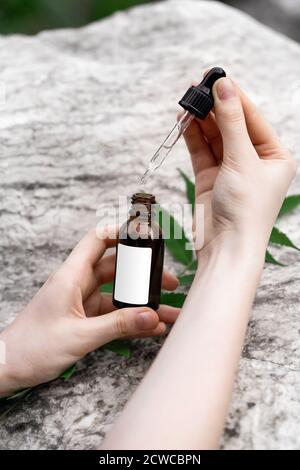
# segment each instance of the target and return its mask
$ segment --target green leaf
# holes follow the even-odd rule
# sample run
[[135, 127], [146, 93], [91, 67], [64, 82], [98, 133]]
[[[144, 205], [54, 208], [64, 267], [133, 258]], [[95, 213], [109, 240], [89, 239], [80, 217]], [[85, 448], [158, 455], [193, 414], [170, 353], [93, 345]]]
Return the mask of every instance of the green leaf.
[[186, 187], [186, 192], [189, 203], [192, 205], [192, 213], [194, 213], [195, 201], [195, 185], [189, 178], [182, 170], [178, 169], [179, 172], [185, 183]]
[[0, 402], [3, 402], [12, 400], [16, 400], [21, 399], [21, 398], [26, 396], [32, 389], [33, 388], [26, 388], [28, 389], [24, 389], [17, 392], [12, 395], [8, 396], [9, 397], [4, 397], [0, 398]]
[[60, 375], [60, 378], [66, 380], [67, 380], [75, 373], [76, 369], [76, 364], [74, 364], [71, 366]]
[[198, 264], [198, 263], [197, 259], [194, 259], [185, 267], [184, 268], [178, 275], [179, 276], [183, 276], [184, 274], [192, 272], [193, 274], [197, 270]]
[[300, 205], [300, 195], [292, 195], [287, 197], [286, 197], [283, 203], [279, 213], [278, 217], [281, 217], [291, 212]]
[[103, 349], [105, 349], [116, 353], [120, 355], [128, 358], [131, 356], [131, 352], [130, 345], [129, 341], [118, 339], [120, 340], [115, 340], [103, 346]]
[[196, 270], [198, 266], [198, 260], [196, 259], [192, 261], [189, 266], [188, 265], [189, 270]]
[[160, 302], [161, 304], [165, 304], [170, 306], [177, 307], [181, 308], [185, 300], [186, 296], [185, 294], [181, 293], [162, 293], [160, 297]]
[[193, 251], [186, 248], [186, 244], [190, 243], [183, 230], [174, 218], [174, 217], [161, 207], [159, 209], [158, 220], [163, 232], [165, 232], [165, 243], [168, 249], [174, 258], [179, 262], [185, 265], [190, 264], [193, 258]]
[[270, 238], [269, 243], [275, 244], [288, 247], [295, 249], [299, 251], [299, 248], [291, 241], [287, 235], [280, 231], [277, 227], [273, 227]]
[[284, 264], [276, 260], [267, 249], [265, 256], [265, 262], [268, 263], [274, 264], [280, 266], [285, 266]]
[[194, 279], [195, 274], [187, 274], [189, 275], [185, 275], [181, 276], [178, 278], [181, 286], [190, 286], [192, 283]]
[[100, 286], [100, 291], [104, 293], [112, 293], [113, 291], [113, 283], [106, 283], [108, 284], [104, 284]]

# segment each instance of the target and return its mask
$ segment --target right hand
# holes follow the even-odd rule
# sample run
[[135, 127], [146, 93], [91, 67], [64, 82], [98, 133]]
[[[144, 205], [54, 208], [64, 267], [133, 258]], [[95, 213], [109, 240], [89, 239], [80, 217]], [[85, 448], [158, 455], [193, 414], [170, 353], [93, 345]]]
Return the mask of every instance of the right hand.
[[[282, 145], [276, 133], [266, 121], [245, 94], [228, 78], [221, 78], [215, 83], [213, 91], [215, 102], [214, 109], [204, 121], [194, 119], [184, 135], [191, 157], [195, 175], [197, 204], [204, 204], [204, 247], [220, 236], [229, 232], [248, 242], [259, 241], [263, 251], [267, 245], [272, 228], [290, 184], [296, 172], [296, 164], [287, 150]], [[194, 222], [194, 231], [196, 242], [203, 224]]]

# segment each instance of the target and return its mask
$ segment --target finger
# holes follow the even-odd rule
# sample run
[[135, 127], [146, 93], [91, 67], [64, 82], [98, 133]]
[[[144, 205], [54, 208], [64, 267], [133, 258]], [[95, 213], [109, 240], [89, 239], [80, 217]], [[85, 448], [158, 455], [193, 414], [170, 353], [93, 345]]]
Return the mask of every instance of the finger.
[[154, 337], [161, 336], [166, 333], [167, 329], [167, 327], [165, 323], [161, 322], [159, 322], [158, 326], [153, 330], [152, 330], [141, 332], [140, 333], [136, 335], [132, 335], [127, 338], [131, 339], [140, 338]]
[[[101, 293], [99, 289], [96, 289], [88, 298], [84, 303], [84, 309], [87, 317], [91, 317], [106, 314], [112, 311], [117, 309], [112, 302], [112, 294], [106, 293]], [[162, 304], [157, 311], [160, 321], [169, 324], [173, 324], [176, 320], [180, 312], [180, 308], [170, 306]]]
[[89, 318], [87, 324], [90, 331], [92, 345], [93, 349], [102, 345], [115, 339], [134, 336], [156, 330], [160, 322], [158, 314], [153, 310], [146, 307], [138, 307], [136, 308], [126, 308], [117, 310], [97, 317]]
[[166, 305], [160, 305], [160, 306], [157, 312], [161, 321], [168, 324], [173, 324], [177, 319], [180, 312], [180, 308], [173, 307]]
[[223, 153], [223, 146], [222, 137], [213, 112], [210, 112], [204, 120], [196, 119], [203, 133], [204, 137], [212, 151], [213, 154], [218, 164], [222, 161]]
[[114, 226], [101, 230], [91, 229], [75, 247], [65, 262], [60, 269], [64, 276], [74, 280], [78, 283], [81, 289], [83, 301], [87, 299], [87, 298], [95, 288], [97, 283], [97, 279], [94, 273], [94, 265], [104, 253], [106, 249], [116, 245], [117, 228]]
[[117, 309], [112, 302], [112, 294], [108, 293], [104, 293], [100, 291], [98, 286], [86, 300], [83, 305], [85, 312], [87, 317], [98, 316], [112, 311]]
[[239, 163], [243, 162], [244, 159], [254, 156], [258, 158], [250, 139], [247, 128], [244, 114], [242, 104], [234, 84], [229, 78], [220, 78], [214, 85], [213, 90], [215, 106], [214, 105], [216, 121], [219, 127], [222, 136], [224, 152], [223, 159], [229, 161]]
[[[222, 162], [223, 152], [223, 148], [222, 137], [218, 126], [213, 112], [210, 112], [207, 117], [203, 120], [196, 118], [196, 119], [199, 124], [201, 128], [205, 138], [213, 152], [214, 156], [218, 163]], [[209, 72], [211, 68], [207, 67], [203, 73], [203, 78]]]
[[253, 145], [258, 146], [265, 145], [273, 148], [278, 146], [281, 147], [281, 143], [279, 138], [276, 132], [271, 125], [267, 122], [263, 116], [259, 111], [255, 105], [243, 91], [236, 85], [237, 90], [241, 100], [245, 116], [248, 132], [252, 141]]
[[76, 264], [78, 267], [86, 265], [86, 263], [93, 265], [97, 262], [104, 253], [106, 249], [112, 247], [116, 245], [117, 235], [117, 229], [116, 225], [111, 227], [106, 227], [102, 229], [96, 229], [94, 228], [89, 231], [75, 247], [68, 258], [69, 262]]
[[196, 175], [203, 170], [212, 166], [216, 166], [217, 162], [213, 155], [209, 146], [205, 139], [199, 123], [194, 119], [190, 124], [187, 129], [184, 133], [184, 138], [191, 157], [192, 164], [195, 175]]
[[98, 280], [98, 284], [104, 284], [109, 282], [113, 280], [115, 272], [116, 254], [112, 254], [104, 257], [100, 260], [99, 260], [95, 266], [94, 270], [95, 276]]
[[174, 291], [178, 286], [179, 285], [179, 281], [177, 277], [169, 272], [164, 270], [163, 272], [162, 279], [162, 288], [170, 291]]
[[[198, 119], [194, 119], [190, 124], [184, 133], [184, 138], [190, 154], [195, 175], [204, 169], [217, 165], [217, 161], [212, 151], [210, 151], [214, 149], [207, 144], [207, 137], [204, 131], [205, 127], [202, 127], [202, 122], [205, 122]], [[177, 117], [178, 121], [183, 115], [185, 111], [181, 111]], [[190, 86], [197, 86], [199, 83], [199, 81], [193, 81]], [[209, 123], [207, 123], [206, 127], [209, 127]], [[205, 75], [206, 71], [202, 74]], [[212, 141], [212, 135], [211, 138]]]
[[[113, 280], [115, 272], [116, 255], [114, 254], [103, 257], [95, 266], [94, 272], [99, 284], [104, 284], [109, 282]], [[162, 278], [162, 287], [167, 290], [172, 291], [178, 287], [179, 283], [178, 278], [174, 275], [169, 272], [164, 270]]]

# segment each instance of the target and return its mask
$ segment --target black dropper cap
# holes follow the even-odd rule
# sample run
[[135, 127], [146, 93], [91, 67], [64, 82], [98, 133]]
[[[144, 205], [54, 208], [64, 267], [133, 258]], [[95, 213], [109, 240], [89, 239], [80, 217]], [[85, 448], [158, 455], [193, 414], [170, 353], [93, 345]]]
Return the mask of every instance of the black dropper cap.
[[226, 76], [225, 71], [220, 67], [214, 67], [207, 73], [202, 81], [199, 85], [190, 87], [187, 91], [183, 97], [178, 104], [198, 118], [205, 119], [213, 107], [214, 105], [214, 100], [212, 90], [214, 83], [219, 79]]

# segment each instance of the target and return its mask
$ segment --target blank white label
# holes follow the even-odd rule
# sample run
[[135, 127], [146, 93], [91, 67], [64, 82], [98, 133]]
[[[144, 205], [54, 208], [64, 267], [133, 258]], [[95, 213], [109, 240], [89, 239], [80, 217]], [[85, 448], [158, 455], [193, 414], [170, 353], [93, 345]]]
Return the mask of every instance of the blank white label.
[[149, 297], [149, 290], [151, 267], [152, 249], [127, 246], [119, 243], [118, 248], [115, 282], [114, 297], [117, 301], [132, 304], [147, 304]]

